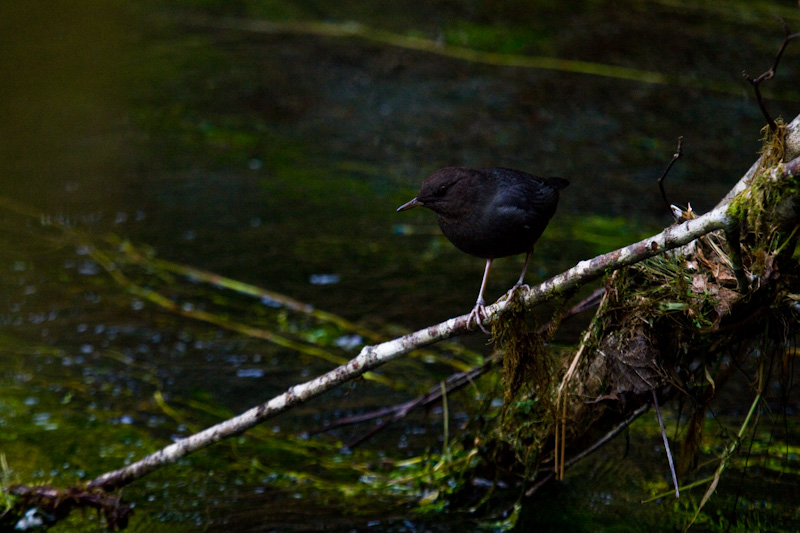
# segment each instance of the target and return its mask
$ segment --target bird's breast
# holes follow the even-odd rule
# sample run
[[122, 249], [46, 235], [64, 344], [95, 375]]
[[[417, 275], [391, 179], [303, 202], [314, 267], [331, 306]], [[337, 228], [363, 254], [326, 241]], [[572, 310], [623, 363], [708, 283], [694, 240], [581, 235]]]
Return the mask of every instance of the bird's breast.
[[445, 236], [459, 249], [469, 254], [483, 258], [493, 258], [504, 257], [528, 252], [541, 235], [549, 219], [545, 219], [539, 223], [522, 222], [514, 218], [506, 218], [495, 216], [477, 217], [468, 221], [462, 220], [453, 220], [437, 214], [439, 226]]

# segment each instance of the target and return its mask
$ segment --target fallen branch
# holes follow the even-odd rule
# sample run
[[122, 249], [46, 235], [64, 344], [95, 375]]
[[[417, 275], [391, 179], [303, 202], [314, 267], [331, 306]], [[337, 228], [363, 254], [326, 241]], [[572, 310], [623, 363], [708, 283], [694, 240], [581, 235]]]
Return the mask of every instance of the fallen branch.
[[[253, 427], [299, 404], [307, 401], [413, 350], [459, 335], [468, 333], [468, 315], [463, 315], [390, 341], [363, 348], [357, 357], [327, 373], [307, 382], [293, 386], [278, 396], [235, 417], [172, 444], [126, 467], [103, 475], [88, 483], [88, 487], [112, 490], [121, 487], [183, 457], [227, 438], [241, 434]], [[670, 227], [656, 235], [615, 251], [579, 263], [569, 270], [533, 287], [524, 294], [525, 305], [531, 307], [601, 277], [610, 272], [683, 246], [706, 234], [735, 225], [737, 221], [729, 212], [731, 197], [707, 214]], [[796, 159], [772, 170], [770, 179], [777, 180], [800, 175], [800, 159]], [[488, 323], [496, 321], [508, 310], [511, 302], [503, 300], [486, 307]], [[799, 152], [800, 116], [792, 122], [788, 129], [794, 136], [785, 143]], [[749, 171], [742, 181], [752, 175]]]
[[[45, 486], [33, 487], [27, 487], [23, 485], [15, 485], [6, 489], [22, 502], [21, 507], [30, 509], [26, 515], [28, 522], [33, 518], [29, 515], [41, 515], [40, 521], [41, 525], [54, 523], [66, 517], [75, 508], [92, 508], [102, 512], [109, 530], [120, 530], [126, 528], [134, 505], [123, 503], [120, 496], [109, 495], [100, 490], [87, 490], [80, 487], [72, 487], [62, 490]], [[31, 524], [23, 527], [18, 521], [14, 530], [41, 530]]]
[[[141, 460], [119, 470], [105, 474], [90, 482], [89, 486], [110, 490], [124, 486], [164, 465], [173, 463], [185, 456], [227, 438], [238, 435], [296, 405], [307, 401], [415, 349], [468, 332], [467, 323], [468, 315], [463, 315], [396, 339], [376, 345], [364, 347], [357, 357], [331, 371], [305, 383], [296, 385], [267, 402], [196, 434], [180, 440]], [[599, 278], [609, 272], [682, 246], [707, 233], [724, 228], [730, 221], [725, 205], [701, 217], [667, 229], [657, 235], [621, 249], [582, 262], [565, 272], [530, 289], [525, 297], [525, 305], [530, 306], [540, 304], [556, 294], [572, 289]], [[499, 301], [486, 308], [488, 321], [493, 322], [503, 315], [509, 305], [509, 301]]]

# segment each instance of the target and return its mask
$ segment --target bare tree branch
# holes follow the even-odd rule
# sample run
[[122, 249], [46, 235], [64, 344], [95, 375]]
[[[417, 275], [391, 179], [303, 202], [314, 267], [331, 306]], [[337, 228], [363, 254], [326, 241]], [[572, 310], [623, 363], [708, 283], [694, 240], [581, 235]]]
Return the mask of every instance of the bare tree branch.
[[[88, 483], [88, 487], [109, 490], [121, 487], [165, 465], [173, 463], [185, 456], [222, 440], [239, 434], [299, 404], [307, 401], [411, 351], [454, 336], [468, 333], [468, 315], [463, 315], [390, 341], [363, 348], [357, 357], [327, 373], [307, 382], [293, 386], [278, 396], [237, 416], [174, 443], [126, 467], [103, 475]], [[731, 226], [735, 221], [728, 211], [731, 196], [724, 202], [707, 214], [670, 227], [656, 235], [615, 251], [579, 263], [570, 269], [524, 292], [524, 303], [530, 307], [541, 303], [552, 297], [597, 279], [609, 272], [685, 245], [705, 234]], [[800, 174], [800, 159], [796, 159], [772, 171], [772, 179], [776, 180]], [[492, 322], [499, 319], [511, 304], [504, 299], [486, 307], [487, 321]], [[790, 126], [791, 132], [800, 132], [800, 116]], [[740, 184], [752, 175], [749, 171], [734, 189], [747, 187]], [[794, 139], [795, 146], [800, 144]]]
[[773, 78], [786, 48], [791, 41], [800, 37], [800, 32], [791, 34], [785, 22], [782, 21], [784, 27], [785, 37], [780, 47], [770, 68], [759, 76], [755, 78], [750, 77], [745, 71], [742, 76], [753, 86], [758, 105], [769, 126], [771, 131], [777, 131], [778, 125], [767, 109], [760, 88], [761, 83]]

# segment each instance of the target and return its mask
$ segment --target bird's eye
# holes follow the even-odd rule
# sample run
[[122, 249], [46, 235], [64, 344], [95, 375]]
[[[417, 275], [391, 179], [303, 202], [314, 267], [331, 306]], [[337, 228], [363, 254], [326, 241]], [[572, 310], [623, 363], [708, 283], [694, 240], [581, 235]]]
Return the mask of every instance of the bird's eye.
[[435, 195], [438, 197], [444, 196], [447, 192], [450, 187], [450, 184], [443, 184], [438, 187], [435, 192]]

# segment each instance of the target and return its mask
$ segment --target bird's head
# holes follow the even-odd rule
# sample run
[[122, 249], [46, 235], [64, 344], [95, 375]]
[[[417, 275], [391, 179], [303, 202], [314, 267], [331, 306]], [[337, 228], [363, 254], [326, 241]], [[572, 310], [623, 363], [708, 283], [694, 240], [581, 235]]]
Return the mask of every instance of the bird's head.
[[410, 209], [419, 206], [427, 207], [437, 213], [445, 214], [459, 209], [460, 205], [472, 195], [468, 185], [463, 179], [476, 171], [459, 167], [450, 167], [438, 170], [430, 175], [425, 179], [417, 196], [397, 209], [398, 212]]

